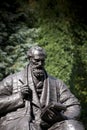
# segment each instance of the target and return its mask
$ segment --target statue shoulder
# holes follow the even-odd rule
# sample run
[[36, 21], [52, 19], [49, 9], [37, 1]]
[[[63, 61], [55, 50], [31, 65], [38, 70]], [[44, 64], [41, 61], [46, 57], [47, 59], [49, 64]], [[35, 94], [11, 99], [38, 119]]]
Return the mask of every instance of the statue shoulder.
[[68, 87], [67, 86], [61, 79], [48, 75], [49, 79], [52, 84], [55, 84], [56, 87], [62, 90], [63, 89], [67, 89], [68, 91]]
[[60, 87], [62, 83], [62, 80], [59, 79], [53, 76], [49, 75], [48, 74], [49, 79], [52, 84], [55, 84], [56, 87]]
[[62, 80], [51, 75], [48, 75], [49, 79], [58, 83], [63, 83], [63, 81]]
[[19, 72], [14, 73], [12, 76], [13, 84], [19, 84], [20, 81], [19, 80], [23, 81], [26, 76], [26, 72], [24, 68], [23, 70], [22, 70]]
[[48, 74], [49, 79], [53, 80], [57, 80], [57, 78], [53, 76]]
[[24, 70], [22, 70], [22, 71], [14, 73], [15, 74], [11, 74], [6, 77], [1, 81], [0, 80], [0, 84], [6, 85], [4, 84], [6, 84], [10, 86], [11, 86], [14, 80], [16, 81], [18, 78], [22, 78], [24, 73]]

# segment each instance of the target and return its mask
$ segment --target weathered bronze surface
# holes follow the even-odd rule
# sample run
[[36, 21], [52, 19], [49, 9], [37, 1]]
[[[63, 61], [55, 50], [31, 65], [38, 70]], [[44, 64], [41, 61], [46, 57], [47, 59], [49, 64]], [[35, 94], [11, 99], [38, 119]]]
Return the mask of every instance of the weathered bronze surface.
[[78, 100], [70, 91], [64, 83], [60, 80], [48, 75], [44, 67], [46, 55], [46, 53], [41, 47], [37, 46], [36, 46], [29, 49], [27, 54], [29, 61], [29, 63], [25, 69], [20, 72], [11, 75], [7, 77], [0, 82], [0, 130], [84, 130], [84, 128], [80, 121], [76, 121], [79, 119], [80, 111], [80, 104]]

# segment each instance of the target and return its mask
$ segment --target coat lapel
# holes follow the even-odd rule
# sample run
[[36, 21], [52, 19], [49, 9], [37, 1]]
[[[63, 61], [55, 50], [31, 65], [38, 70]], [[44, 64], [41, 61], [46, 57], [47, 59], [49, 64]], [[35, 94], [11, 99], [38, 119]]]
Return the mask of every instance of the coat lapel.
[[33, 93], [32, 94], [32, 99], [33, 105], [34, 103], [37, 107], [41, 108], [39, 98], [38, 100], [38, 96], [34, 85], [31, 73], [30, 67], [28, 67], [28, 77], [27, 75], [28, 79], [28, 82], [29, 86]]
[[46, 79], [45, 79], [43, 88], [42, 93], [40, 100], [41, 106], [49, 106], [47, 105], [51, 102], [57, 102], [57, 95], [56, 84], [55, 80], [54, 80], [48, 76], [47, 77]]
[[33, 97], [32, 101], [35, 105], [41, 109], [41, 106], [46, 106], [51, 102], [57, 102], [57, 92], [56, 88], [57, 84], [56, 86], [56, 81], [52, 78], [49, 76], [48, 76], [45, 78], [42, 92], [40, 99], [39, 101], [34, 85], [32, 78], [30, 67], [29, 66], [25, 69], [24, 76], [24, 83], [28, 84], [30, 88], [33, 92], [32, 98]]
[[42, 92], [40, 100], [41, 106], [47, 106], [49, 103], [50, 99], [50, 95], [49, 82], [49, 78], [47, 78], [49, 77], [45, 78]]

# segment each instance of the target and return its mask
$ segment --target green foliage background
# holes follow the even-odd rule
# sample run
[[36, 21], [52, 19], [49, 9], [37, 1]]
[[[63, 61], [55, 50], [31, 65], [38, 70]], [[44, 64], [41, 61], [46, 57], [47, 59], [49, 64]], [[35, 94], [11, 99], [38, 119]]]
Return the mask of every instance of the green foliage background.
[[11, 1], [11, 0], [4, 1], [6, 0], [4, 0], [0, 6], [0, 61], [0, 80], [1, 80], [5, 77], [11, 73], [22, 70], [27, 64], [28, 62], [26, 55], [26, 53], [29, 47], [34, 45], [37, 44], [41, 46], [46, 49], [48, 57], [47, 56], [46, 63], [46, 69], [48, 73], [58, 78], [62, 79], [76, 96], [80, 100], [82, 108], [82, 112], [81, 119], [84, 124], [84, 125], [87, 130], [87, 123], [86, 125], [87, 115], [87, 110], [86, 112], [87, 104], [87, 50], [87, 26], [85, 23], [85, 19], [80, 15], [81, 11], [81, 3], [77, 4], [71, 0], [72, 1], [66, 0], [55, 0], [54, 2], [49, 0], [41, 1], [43, 0], [37, 1], [33, 0], [27, 1], [19, 0], [21, 1], [15, 0]]

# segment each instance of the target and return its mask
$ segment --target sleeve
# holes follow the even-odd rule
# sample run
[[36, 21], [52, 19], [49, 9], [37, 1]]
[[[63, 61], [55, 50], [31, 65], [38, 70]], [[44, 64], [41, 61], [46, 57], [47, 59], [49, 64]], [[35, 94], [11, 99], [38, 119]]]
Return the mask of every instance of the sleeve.
[[16, 110], [16, 109], [24, 106], [23, 101], [21, 97], [21, 94], [19, 93], [15, 93], [17, 94], [14, 94], [10, 96], [6, 96], [2, 98], [0, 98], [0, 112], [1, 116], [3, 114], [9, 113], [8, 112]]
[[3, 81], [0, 82], [0, 115], [1, 115], [10, 111], [14, 111], [15, 110], [18, 108], [22, 107], [24, 104], [24, 102], [22, 98], [20, 93], [19, 92], [14, 94], [12, 93], [13, 89], [13, 85], [12, 76], [10, 76], [6, 77]]
[[6, 96], [7, 95], [8, 96], [12, 94], [13, 87], [13, 83], [11, 75], [7, 77], [0, 82], [0, 98], [2, 96]]
[[80, 111], [81, 109], [80, 104], [78, 100], [70, 91], [65, 84], [61, 81], [59, 83], [59, 99], [61, 104], [65, 105], [67, 109], [63, 112], [64, 116], [68, 119], [78, 119], [80, 115]]

